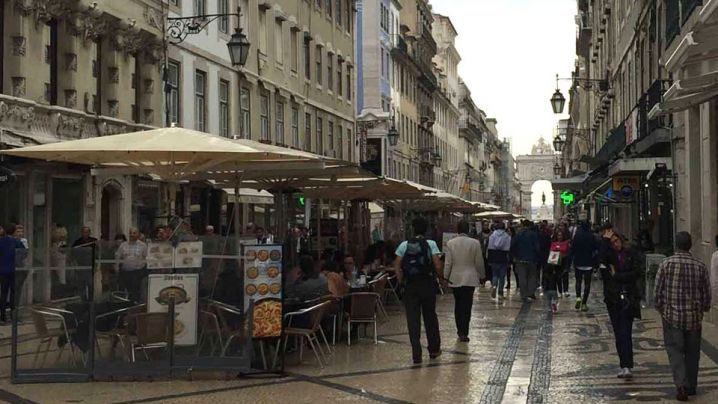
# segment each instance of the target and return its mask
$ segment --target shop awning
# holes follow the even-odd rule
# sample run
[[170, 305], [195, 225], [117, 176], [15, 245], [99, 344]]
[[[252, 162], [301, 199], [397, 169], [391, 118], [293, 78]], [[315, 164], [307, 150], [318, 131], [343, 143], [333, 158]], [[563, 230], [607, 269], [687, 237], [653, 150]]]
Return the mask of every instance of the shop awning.
[[488, 220], [494, 219], [498, 220], [507, 219], [516, 219], [523, 218], [523, 216], [517, 214], [501, 211], [491, 211], [489, 212], [484, 212], [474, 215], [475, 218], [480, 219], [490, 219]]
[[551, 180], [552, 186], [553, 189], [558, 191], [567, 190], [581, 190], [583, 186], [584, 181], [588, 178], [588, 174], [584, 174], [576, 176], [567, 178], [559, 178]]
[[241, 203], [255, 204], [270, 205], [274, 203], [274, 198], [272, 194], [263, 190], [259, 191], [251, 188], [240, 188], [239, 198], [236, 197], [234, 188], [226, 188], [222, 190], [228, 194], [228, 202], [232, 203], [236, 202]]
[[609, 166], [608, 171], [609, 176], [614, 176], [623, 173], [646, 173], [654, 171], [657, 164], [665, 165], [669, 171], [672, 169], [672, 163], [670, 158], [664, 157], [648, 157], [646, 158], [627, 158], [616, 160]]

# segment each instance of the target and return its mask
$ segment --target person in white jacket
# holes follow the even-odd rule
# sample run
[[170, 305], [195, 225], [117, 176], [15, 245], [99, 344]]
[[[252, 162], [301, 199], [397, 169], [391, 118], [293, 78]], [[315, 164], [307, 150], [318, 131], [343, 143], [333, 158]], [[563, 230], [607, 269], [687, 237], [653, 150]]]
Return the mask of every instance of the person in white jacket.
[[470, 340], [468, 335], [472, 309], [474, 292], [480, 281], [485, 275], [485, 270], [481, 245], [479, 241], [468, 236], [469, 230], [469, 223], [461, 220], [457, 225], [459, 236], [447, 242], [444, 272], [454, 295], [455, 303], [455, 320], [459, 342], [466, 342]]

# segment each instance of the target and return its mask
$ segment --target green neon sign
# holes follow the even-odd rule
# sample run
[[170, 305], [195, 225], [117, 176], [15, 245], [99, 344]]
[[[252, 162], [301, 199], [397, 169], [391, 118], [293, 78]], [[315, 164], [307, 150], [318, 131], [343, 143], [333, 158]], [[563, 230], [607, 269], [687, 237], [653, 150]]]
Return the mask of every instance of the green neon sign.
[[569, 191], [563, 191], [560, 196], [561, 200], [562, 200], [563, 204], [567, 206], [573, 204], [575, 200], [575, 194]]
[[306, 198], [304, 196], [300, 196], [299, 198], [298, 196], [298, 202], [299, 206], [305, 206], [306, 202]]

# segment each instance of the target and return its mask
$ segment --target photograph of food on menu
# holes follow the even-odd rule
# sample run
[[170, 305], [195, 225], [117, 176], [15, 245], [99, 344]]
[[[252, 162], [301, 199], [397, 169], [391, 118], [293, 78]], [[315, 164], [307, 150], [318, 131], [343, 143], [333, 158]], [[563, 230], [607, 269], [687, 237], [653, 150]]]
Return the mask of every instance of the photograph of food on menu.
[[175, 250], [175, 268], [200, 268], [202, 265], [202, 241], [198, 242], [180, 242]]
[[149, 269], [158, 269], [173, 268], [173, 251], [172, 245], [168, 242], [151, 242], [148, 246], [147, 265]]
[[278, 245], [244, 245], [244, 278], [245, 282], [244, 293], [245, 308], [252, 301], [254, 302], [253, 323], [254, 327], [253, 334], [254, 338], [271, 337], [281, 336], [282, 324], [282, 307], [281, 303], [282, 293], [282, 261], [282, 247]]

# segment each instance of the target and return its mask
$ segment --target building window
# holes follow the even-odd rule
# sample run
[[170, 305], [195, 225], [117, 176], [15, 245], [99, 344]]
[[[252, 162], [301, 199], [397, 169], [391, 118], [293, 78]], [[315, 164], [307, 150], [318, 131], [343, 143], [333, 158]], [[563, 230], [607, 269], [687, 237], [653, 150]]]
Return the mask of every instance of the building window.
[[345, 0], [336, 0], [335, 20], [337, 24], [337, 25], [341, 27], [342, 23], [342, 2]]
[[380, 4], [380, 26], [383, 31], [387, 32], [388, 28], [386, 24], [387, 15], [388, 13], [387, 9], [384, 4]]
[[335, 147], [334, 140], [334, 125], [333, 121], [329, 120], [328, 123], [328, 152], [330, 149], [333, 153]]
[[225, 137], [229, 137], [230, 126], [229, 109], [229, 82], [225, 80], [219, 80], [219, 125], [220, 135]]
[[337, 157], [340, 159], [343, 159], [343, 150], [344, 146], [343, 137], [343, 129], [340, 124], [337, 128], [338, 142], [338, 153]]
[[281, 20], [275, 20], [275, 31], [274, 35], [275, 41], [275, 58], [278, 63], [283, 64], [283, 53], [284, 55], [283, 46], [283, 28]]
[[195, 114], [196, 130], [205, 132], [206, 128], [205, 102], [206, 86], [206, 73], [196, 69], [195, 76]]
[[[224, 16], [219, 18], [218, 23], [218, 27], [220, 32], [227, 34], [229, 30], [228, 23], [228, 16]], [[218, 0], [218, 14], [227, 14], [229, 9], [228, 4], [229, 0]]]
[[263, 93], [260, 97], [260, 140], [264, 140], [266, 141], [270, 140], [269, 121], [269, 94]]
[[167, 82], [169, 89], [168, 99], [169, 119], [168, 126], [172, 123], [179, 123], [180, 109], [179, 84], [179, 76], [180, 67], [179, 63], [169, 60], [167, 68]]
[[311, 124], [312, 118], [310, 113], [305, 113], [305, 127], [304, 144], [303, 146], [304, 150], [311, 150]]
[[317, 84], [321, 86], [322, 84], [322, 55], [321, 46], [316, 46], [315, 51], [316, 69], [316, 78]]
[[305, 76], [306, 80], [311, 80], [311, 72], [310, 51], [310, 47], [309, 40], [305, 39], [303, 43], [304, 62]]
[[381, 64], [381, 76], [382, 78], [386, 77], [385, 66], [385, 53], [383, 48], [380, 48], [380, 52], [381, 58], [380, 56]]
[[297, 31], [291, 29], [290, 34], [290, 41], [291, 63], [291, 70], [296, 73], [298, 68], [298, 38]]
[[332, 55], [328, 53], [327, 56], [327, 89], [331, 91], [333, 91], [334, 87], [334, 76], [333, 65], [334, 59]]
[[194, 0], [194, 11], [195, 15], [202, 15], [206, 14], [206, 0]]
[[317, 147], [317, 153], [322, 155], [324, 154], [323, 145], [323, 122], [322, 118], [318, 117], [316, 119], [316, 127], [317, 137], [316, 141]]
[[292, 106], [292, 121], [291, 126], [292, 146], [296, 147], [300, 147], [299, 140], [299, 110], [297, 106]]
[[338, 95], [338, 96], [342, 96], [343, 92], [342, 81], [342, 63], [340, 62], [337, 67], [337, 76], [336, 91]]
[[347, 100], [351, 100], [352, 98], [352, 70], [351, 66], [347, 65], [346, 70], [346, 96]]
[[352, 32], [352, 4], [353, 0], [346, 0], [346, 5], [345, 9], [346, 17], [346, 22], [345, 27], [347, 32], [350, 33]]
[[277, 99], [276, 105], [276, 109], [275, 113], [276, 121], [275, 131], [276, 143], [284, 144], [284, 110], [285, 104]]
[[263, 55], [267, 55], [267, 31], [266, 16], [266, 12], [259, 10], [259, 50]]
[[333, 0], [326, 0], [326, 14], [328, 18], [332, 18], [333, 16], [333, 4], [332, 6]]
[[242, 87], [240, 90], [240, 132], [241, 138], [246, 139], [251, 139], [250, 133], [251, 135], [250, 127], [251, 123], [250, 118], [250, 96], [249, 89]]

